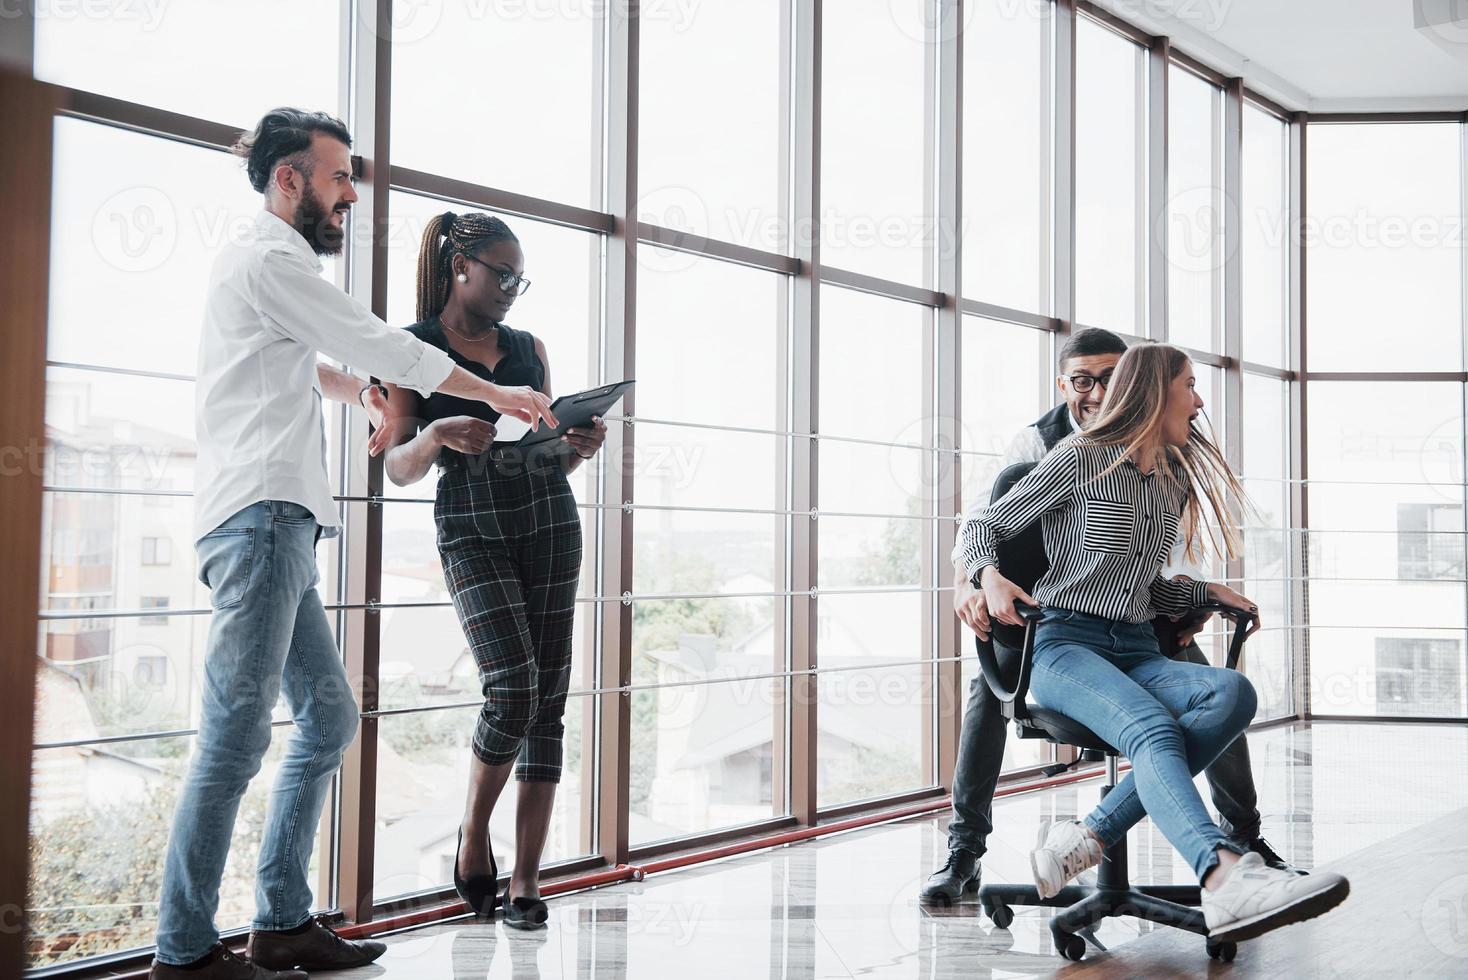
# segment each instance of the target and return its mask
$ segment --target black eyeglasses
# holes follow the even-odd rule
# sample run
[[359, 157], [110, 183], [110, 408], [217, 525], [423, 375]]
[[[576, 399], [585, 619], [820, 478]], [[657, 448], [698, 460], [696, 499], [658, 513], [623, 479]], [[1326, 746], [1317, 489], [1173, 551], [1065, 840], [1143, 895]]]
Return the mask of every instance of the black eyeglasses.
[[1099, 377], [1083, 374], [1064, 376], [1074, 391], [1078, 393], [1088, 393], [1099, 383], [1103, 389], [1108, 387], [1112, 376], [1110, 372]]
[[521, 276], [500, 269], [468, 253], [462, 253], [467, 258], [489, 269], [498, 275], [498, 284], [500, 289], [508, 295], [515, 296], [523, 295], [529, 288], [531, 284], [530, 280]]

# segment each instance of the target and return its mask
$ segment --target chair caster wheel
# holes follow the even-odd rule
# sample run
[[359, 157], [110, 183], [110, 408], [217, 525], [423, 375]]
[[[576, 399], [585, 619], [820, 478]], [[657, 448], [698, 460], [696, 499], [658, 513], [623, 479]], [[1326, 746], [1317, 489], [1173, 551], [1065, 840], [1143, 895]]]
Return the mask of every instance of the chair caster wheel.
[[1014, 913], [1012, 908], [1007, 905], [998, 905], [989, 911], [989, 916], [994, 925], [1000, 929], [1008, 929], [1012, 923], [1014, 918]]
[[1214, 943], [1210, 941], [1206, 946], [1208, 956], [1212, 959], [1227, 963], [1235, 959], [1237, 952], [1237, 945], [1233, 942]]
[[1082, 960], [1086, 951], [1086, 942], [1081, 936], [1070, 934], [1056, 934], [1054, 938], [1057, 951], [1065, 959], [1078, 962]]

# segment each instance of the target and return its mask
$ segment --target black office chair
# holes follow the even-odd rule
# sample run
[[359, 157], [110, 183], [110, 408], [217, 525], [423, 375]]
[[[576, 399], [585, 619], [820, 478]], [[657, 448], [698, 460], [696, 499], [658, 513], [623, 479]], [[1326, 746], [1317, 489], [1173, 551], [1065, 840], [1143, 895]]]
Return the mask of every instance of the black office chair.
[[[1129, 881], [1126, 838], [1104, 849], [1095, 887], [1071, 883], [1050, 899], [1041, 899], [1034, 885], [987, 884], [978, 892], [984, 910], [999, 928], [1008, 928], [1013, 919], [1013, 905], [1058, 907], [1064, 910], [1052, 918], [1050, 926], [1056, 949], [1066, 959], [1079, 962], [1086, 952], [1086, 940], [1081, 934], [1106, 917], [1129, 915], [1206, 935], [1207, 929], [1200, 909], [1201, 891], [1198, 885], [1131, 885]], [[1106, 761], [1106, 781], [1102, 789], [1103, 797], [1116, 786], [1118, 750], [1080, 723], [1058, 711], [1027, 702], [1036, 625], [1041, 615], [1040, 609], [1018, 602], [1015, 607], [1025, 622], [1023, 629], [991, 619], [994, 638], [1021, 653], [1016, 679], [1011, 683], [1001, 670], [991, 641], [976, 640], [983, 678], [1022, 738], [1040, 738], [1081, 749], [1077, 762], [1045, 770], [1051, 776], [1082, 761]], [[1038, 520], [1016, 537], [998, 545], [998, 563], [1003, 575], [1030, 594], [1049, 566]], [[1211, 603], [1194, 609], [1190, 616], [1224, 612], [1234, 616], [1236, 623], [1226, 665], [1235, 670], [1252, 614]], [[1024, 462], [1005, 468], [995, 483], [990, 501], [996, 501], [1036, 465]], [[1234, 960], [1236, 944], [1209, 942], [1206, 947], [1209, 957], [1227, 962]]]

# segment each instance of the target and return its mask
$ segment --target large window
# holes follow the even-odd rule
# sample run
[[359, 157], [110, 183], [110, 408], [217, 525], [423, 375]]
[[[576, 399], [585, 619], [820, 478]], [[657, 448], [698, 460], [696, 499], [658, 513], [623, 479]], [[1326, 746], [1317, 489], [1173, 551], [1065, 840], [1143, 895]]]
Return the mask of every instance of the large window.
[[1223, 94], [1211, 83], [1176, 65], [1168, 66], [1168, 196], [1165, 215], [1168, 307], [1166, 335], [1171, 342], [1206, 351], [1221, 350], [1223, 267], [1223, 184], [1221, 146]]
[[962, 286], [965, 296], [1023, 311], [1046, 314], [1051, 310], [1052, 166], [1052, 100], [1051, 9], [1048, 3], [1009, 3], [1004, 0], [978, 0], [967, 5], [967, 31], [964, 37], [963, 269]]
[[1077, 20], [1076, 51], [1076, 109], [1075, 317], [1078, 322], [1140, 336], [1146, 334], [1144, 303], [1147, 243], [1143, 215], [1146, 164], [1145, 90], [1147, 51], [1086, 17]]
[[[1011, 440], [1056, 402], [1056, 345], [1080, 325], [1167, 338], [1197, 350], [1197, 385], [1218, 438], [1238, 453], [1251, 500], [1242, 563], [1210, 565], [1261, 602], [1267, 629], [1250, 641], [1244, 665], [1261, 694], [1260, 720], [1290, 717], [1302, 702], [1321, 715], [1466, 715], [1462, 123], [1310, 124], [1306, 174], [1289, 150], [1301, 126], [1178, 64], [1160, 67], [1114, 17], [1044, 2], [962, 4], [962, 91], [943, 93], [957, 48], [938, 0], [833, 0], [821, 5], [817, 52], [809, 5], [771, 0], [639, 5], [593, 3], [390, 3], [391, 23], [374, 25], [379, 5], [314, 1], [233, 12], [224, 4], [173, 5], [158, 23], [81, 16], [37, 18], [35, 73], [66, 88], [109, 95], [57, 116], [47, 383], [42, 614], [33, 816], [32, 964], [44, 967], [152, 942], [163, 841], [194, 739], [210, 606], [192, 551], [195, 356], [211, 259], [260, 207], [216, 123], [246, 128], [277, 103], [332, 110], [363, 134], [386, 117], [390, 141], [355, 148], [390, 185], [371, 229], [361, 222], [323, 275], [359, 297], [382, 296], [391, 325], [413, 323], [421, 231], [441, 211], [495, 211], [519, 237], [533, 283], [508, 321], [545, 342], [555, 395], [632, 375], [637, 396], [611, 413], [612, 442], [630, 440], [571, 475], [584, 533], [564, 759], [544, 863], [630, 862], [712, 835], [936, 788], [976, 666], [968, 630], [950, 628], [953, 460], [962, 507], [985, 497]], [[346, 532], [320, 546], [321, 593], [349, 664], [370, 664], [378, 711], [361, 726], [377, 768], [340, 781], [315, 851], [316, 905], [355, 908], [338, 884], [355, 880], [375, 908], [447, 900], [482, 681], [445, 587], [434, 523], [435, 475], [373, 495], [360, 423], [333, 405], [325, 422]], [[278, 743], [246, 800], [218, 916], [224, 929], [249, 923], [254, 827], [281, 751]], [[1292, 297], [1291, 192], [1304, 179], [1308, 295]], [[1227, 250], [1223, 162], [1240, 158], [1238, 251]], [[490, 827], [502, 867], [515, 857], [513, 790]], [[1048, 743], [1010, 740], [1009, 771], [1053, 761]], [[381, 73], [360, 70], [373, 28], [391, 36]], [[1056, 175], [1074, 176], [1074, 213], [1056, 215]], [[961, 173], [942, 166], [947, 149], [956, 114], [963, 136]], [[1303, 304], [1310, 374], [1295, 373]], [[794, 700], [814, 664], [814, 713]], [[1163, 286], [1169, 322], [1147, 322]], [[1242, 108], [1242, 142], [1222, 125]], [[1303, 494], [1313, 527], [1295, 528]], [[812, 633], [795, 628], [813, 598]], [[1166, 111], [1148, 92], [1166, 78]], [[1292, 458], [1308, 450], [1308, 485]]]
[[[1318, 714], [1464, 716], [1464, 516], [1464, 386], [1455, 375], [1463, 369], [1463, 127], [1459, 123], [1311, 124], [1308, 126], [1306, 217], [1308, 366], [1312, 372], [1350, 372], [1330, 381], [1309, 381], [1311, 707]], [[1387, 380], [1376, 372], [1444, 372], [1441, 378]]]
[[925, 284], [931, 277], [932, 213], [931, 151], [924, 145], [927, 122], [925, 71], [930, 71], [926, 27], [931, 21], [931, 0], [847, 0], [823, 6], [821, 172], [822, 190], [820, 224], [822, 262], [833, 267], [912, 284]]
[[1247, 361], [1278, 367], [1286, 367], [1288, 350], [1287, 339], [1289, 252], [1288, 197], [1288, 172], [1289, 162], [1288, 123], [1247, 102], [1243, 111], [1243, 130], [1241, 154], [1240, 257], [1242, 280], [1242, 354]]
[[1457, 370], [1463, 364], [1462, 181], [1462, 125], [1447, 123], [1400, 123], [1396, 124], [1312, 124], [1308, 132], [1308, 212], [1305, 233], [1308, 252], [1309, 366], [1312, 371]]
[[590, 0], [570, 0], [552, 5], [529, 3], [486, 3], [462, 0], [427, 3], [398, 0], [393, 4], [391, 122], [393, 164], [574, 205], [595, 206], [601, 202], [600, 23], [603, 5]]
[[777, 0], [719, 0], [688, 8], [686, 17], [675, 16], [675, 7], [645, 6], [641, 29], [639, 216], [640, 220], [671, 229], [773, 251], [788, 251], [791, 243], [787, 216], [782, 207], [786, 140], [782, 131], [781, 42], [785, 5]]
[[773, 784], [772, 754], [784, 725], [784, 680], [770, 677], [784, 665], [785, 520], [783, 402], [778, 366], [783, 338], [783, 282], [774, 274], [643, 245], [639, 259], [637, 505], [633, 579], [638, 596], [633, 607], [631, 770], [629, 791], [630, 835], [638, 845], [771, 817], [778, 795]]
[[[933, 523], [925, 480], [923, 441], [923, 348], [931, 316], [923, 307], [826, 286], [821, 295], [819, 498], [819, 687], [818, 800], [824, 807], [934, 783], [925, 766], [924, 744], [932, 739], [931, 704], [924, 699], [927, 652], [922, 645], [924, 604], [921, 586], [921, 541]], [[883, 385], [868, 384], [874, 363], [880, 363]]]
[[[260, 0], [247, 4], [217, 3], [44, 3], [35, 5], [35, 74], [38, 79], [233, 125], [246, 126], [276, 106], [297, 105], [336, 111], [346, 103], [340, 84], [343, 5], [333, 0]], [[21, 8], [7, 8], [6, 17], [13, 20]]]
[[1442, 642], [1461, 643], [1465, 622], [1463, 485], [1462, 384], [1443, 382], [1316, 382], [1310, 383], [1310, 619], [1312, 706], [1317, 714], [1463, 715], [1463, 655], [1450, 659]]
[[1293, 667], [1291, 654], [1298, 639], [1299, 621], [1292, 600], [1292, 545], [1302, 539], [1290, 531], [1290, 498], [1287, 382], [1248, 373], [1243, 378], [1244, 417], [1242, 483], [1255, 510], [1244, 517], [1244, 582], [1241, 590], [1259, 605], [1261, 618], [1266, 628], [1249, 640], [1243, 668], [1253, 682], [1259, 697], [1260, 720], [1293, 714]]

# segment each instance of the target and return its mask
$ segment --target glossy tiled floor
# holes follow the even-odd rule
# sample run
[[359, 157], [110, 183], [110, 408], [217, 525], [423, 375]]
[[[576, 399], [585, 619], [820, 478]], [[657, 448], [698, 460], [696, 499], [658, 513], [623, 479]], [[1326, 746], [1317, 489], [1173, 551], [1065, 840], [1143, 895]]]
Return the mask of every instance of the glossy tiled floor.
[[[1066, 965], [1051, 949], [1047, 911], [1020, 909], [1010, 930], [996, 930], [973, 901], [945, 910], [925, 910], [915, 901], [921, 882], [945, 854], [946, 814], [903, 821], [553, 900], [550, 929], [527, 935], [496, 925], [455, 922], [391, 936], [389, 953], [373, 968], [334, 975], [343, 979], [464, 978], [854, 977], [972, 978], [1046, 976]], [[1441, 726], [1323, 724], [1270, 730], [1250, 737], [1266, 835], [1284, 855], [1306, 867], [1337, 861], [1468, 804], [1468, 728]], [[1039, 820], [1081, 814], [1098, 800], [1098, 781], [1000, 800], [984, 871], [988, 881], [1028, 881], [1027, 855]], [[1134, 882], [1189, 882], [1188, 870], [1148, 822], [1133, 832], [1131, 855]], [[1135, 939], [1151, 925], [1129, 920], [1107, 920], [1096, 932], [1096, 944], [1107, 949]], [[1198, 974], [1209, 971], [1199, 940]]]

